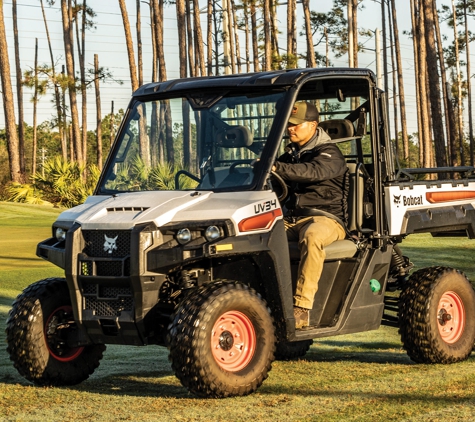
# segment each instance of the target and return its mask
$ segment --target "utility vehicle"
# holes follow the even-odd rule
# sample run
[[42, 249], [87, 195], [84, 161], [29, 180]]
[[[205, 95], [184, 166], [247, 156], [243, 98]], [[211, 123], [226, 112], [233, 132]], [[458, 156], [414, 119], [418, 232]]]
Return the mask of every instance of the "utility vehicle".
[[[400, 169], [389, 138], [385, 94], [377, 88], [374, 74], [369, 69], [325, 69], [305, 69], [174, 80], [148, 84], [135, 91], [95, 191], [85, 203], [63, 212], [52, 226], [52, 236], [38, 245], [36, 255], [64, 269], [65, 277], [40, 280], [26, 288], [14, 302], [7, 323], [8, 352], [19, 373], [37, 385], [73, 385], [86, 379], [97, 367], [107, 344], [138, 346], [155, 345], [168, 347], [172, 369], [183, 385], [198, 396], [217, 397], [244, 395], [255, 391], [267, 377], [273, 360], [303, 357], [314, 339], [377, 329], [382, 323], [399, 327], [403, 345], [412, 360], [419, 363], [452, 363], [468, 358], [475, 341], [475, 295], [471, 284], [459, 270], [439, 265], [410, 273], [412, 265], [397, 246], [408, 234], [428, 232], [438, 235], [475, 236], [475, 181], [472, 167], [425, 169]], [[296, 100], [312, 101], [320, 109], [320, 124], [345, 155], [349, 170], [348, 238], [329, 245], [313, 309], [310, 314], [310, 326], [296, 331], [292, 296], [299, 260], [298, 245], [288, 243], [284, 228], [286, 184], [270, 169], [288, 142], [286, 125]]]

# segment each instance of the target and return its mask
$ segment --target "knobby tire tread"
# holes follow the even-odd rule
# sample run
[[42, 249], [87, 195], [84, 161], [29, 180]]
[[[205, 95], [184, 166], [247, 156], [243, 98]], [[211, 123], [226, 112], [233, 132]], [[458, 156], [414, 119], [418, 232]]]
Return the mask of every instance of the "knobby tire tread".
[[[421, 269], [413, 273], [401, 293], [399, 300], [399, 331], [403, 345], [410, 358], [417, 363], [436, 363], [447, 364], [465, 360], [470, 354], [473, 347], [473, 342], [475, 335], [475, 328], [474, 301], [475, 295], [471, 286], [465, 275], [459, 271], [448, 267], [437, 266]], [[465, 280], [467, 284], [467, 297], [462, 297], [466, 311], [466, 325], [461, 339], [454, 345], [444, 344], [438, 332], [437, 322], [431, 315], [434, 306], [437, 307], [440, 297], [434, 292], [442, 278], [453, 275], [459, 284]], [[471, 338], [462, 338], [467, 336]]]
[[[270, 312], [265, 303], [257, 292], [245, 285], [231, 281], [217, 281], [212, 284], [201, 287], [189, 295], [178, 308], [169, 327], [168, 346], [170, 351], [169, 359], [177, 377], [187, 389], [198, 396], [219, 398], [246, 395], [255, 391], [267, 377], [274, 359], [275, 341], [274, 327]], [[227, 304], [238, 301], [243, 299], [254, 306], [260, 306], [261, 310], [256, 312], [267, 312], [268, 320], [260, 329], [264, 332], [261, 338], [256, 331], [258, 347], [260, 342], [268, 342], [263, 352], [267, 355], [261, 357], [264, 362], [261, 368], [250, 368], [251, 377], [247, 376], [242, 376], [238, 373], [229, 373], [218, 367], [216, 363], [203, 357], [207, 354], [211, 355], [209, 337], [205, 334], [207, 330], [211, 330], [215, 322], [211, 316], [219, 309], [226, 309]], [[240, 379], [247, 379], [244, 384], [240, 383]], [[243, 371], [247, 370], [251, 363]]]
[[69, 292], [65, 279], [59, 278], [47, 278], [34, 283], [27, 287], [14, 301], [7, 320], [6, 332], [8, 345], [7, 350], [14, 365], [20, 374], [28, 380], [38, 385], [45, 386], [64, 386], [77, 384], [87, 379], [99, 365], [101, 359], [106, 348], [106, 345], [87, 345], [77, 358], [67, 362], [61, 362], [52, 357], [47, 347], [44, 332], [44, 325], [49, 315], [43, 315], [42, 307], [57, 308], [63, 306], [70, 306]]

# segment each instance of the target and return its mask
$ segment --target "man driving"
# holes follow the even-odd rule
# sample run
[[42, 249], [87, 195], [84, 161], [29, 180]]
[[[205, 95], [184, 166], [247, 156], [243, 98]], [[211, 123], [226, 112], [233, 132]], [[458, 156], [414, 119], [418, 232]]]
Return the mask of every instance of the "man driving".
[[318, 125], [319, 113], [315, 105], [305, 101], [295, 102], [287, 127], [290, 143], [272, 168], [289, 185], [289, 197], [285, 204], [289, 214], [284, 219], [288, 241], [298, 241], [300, 254], [297, 285], [294, 297], [294, 314], [297, 329], [309, 326], [309, 312], [312, 308], [325, 258], [324, 248], [333, 242], [345, 238], [346, 234], [344, 226], [347, 216], [347, 199], [349, 186], [348, 171], [345, 159], [336, 144], [332, 143], [328, 134]]

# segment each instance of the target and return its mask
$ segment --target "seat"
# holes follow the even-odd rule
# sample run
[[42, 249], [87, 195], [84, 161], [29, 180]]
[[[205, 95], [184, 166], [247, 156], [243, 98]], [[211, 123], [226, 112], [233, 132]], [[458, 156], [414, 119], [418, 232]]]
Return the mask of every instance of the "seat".
[[346, 119], [333, 119], [331, 120], [326, 120], [319, 122], [319, 126], [326, 131], [332, 140], [336, 140], [339, 142], [341, 142], [355, 138], [355, 128], [353, 124], [350, 120]]
[[[349, 174], [349, 193], [347, 202], [348, 204], [348, 218], [347, 227], [351, 232], [366, 233], [369, 229], [362, 228], [363, 222], [363, 211], [365, 183], [364, 166], [360, 163], [347, 163]], [[357, 252], [357, 244], [352, 240], [348, 239], [344, 239], [332, 243], [325, 248], [326, 256], [326, 260], [332, 260], [348, 258], [352, 258]], [[292, 261], [300, 260], [300, 254], [297, 242], [293, 241], [289, 243], [289, 253]]]

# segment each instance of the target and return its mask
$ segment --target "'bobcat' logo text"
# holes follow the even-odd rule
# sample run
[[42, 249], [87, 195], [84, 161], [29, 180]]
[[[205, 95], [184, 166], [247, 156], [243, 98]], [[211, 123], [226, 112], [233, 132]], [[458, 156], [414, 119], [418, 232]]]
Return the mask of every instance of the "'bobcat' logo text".
[[118, 235], [114, 238], [108, 237], [105, 235], [104, 234], [105, 240], [104, 247], [104, 251], [109, 252], [107, 253], [112, 254], [117, 248], [116, 241], [118, 237]]
[[423, 197], [422, 195], [418, 196], [406, 196], [398, 195], [400, 196], [393, 195], [393, 200], [397, 207], [402, 204], [403, 206], [407, 206], [422, 205], [423, 203]]

